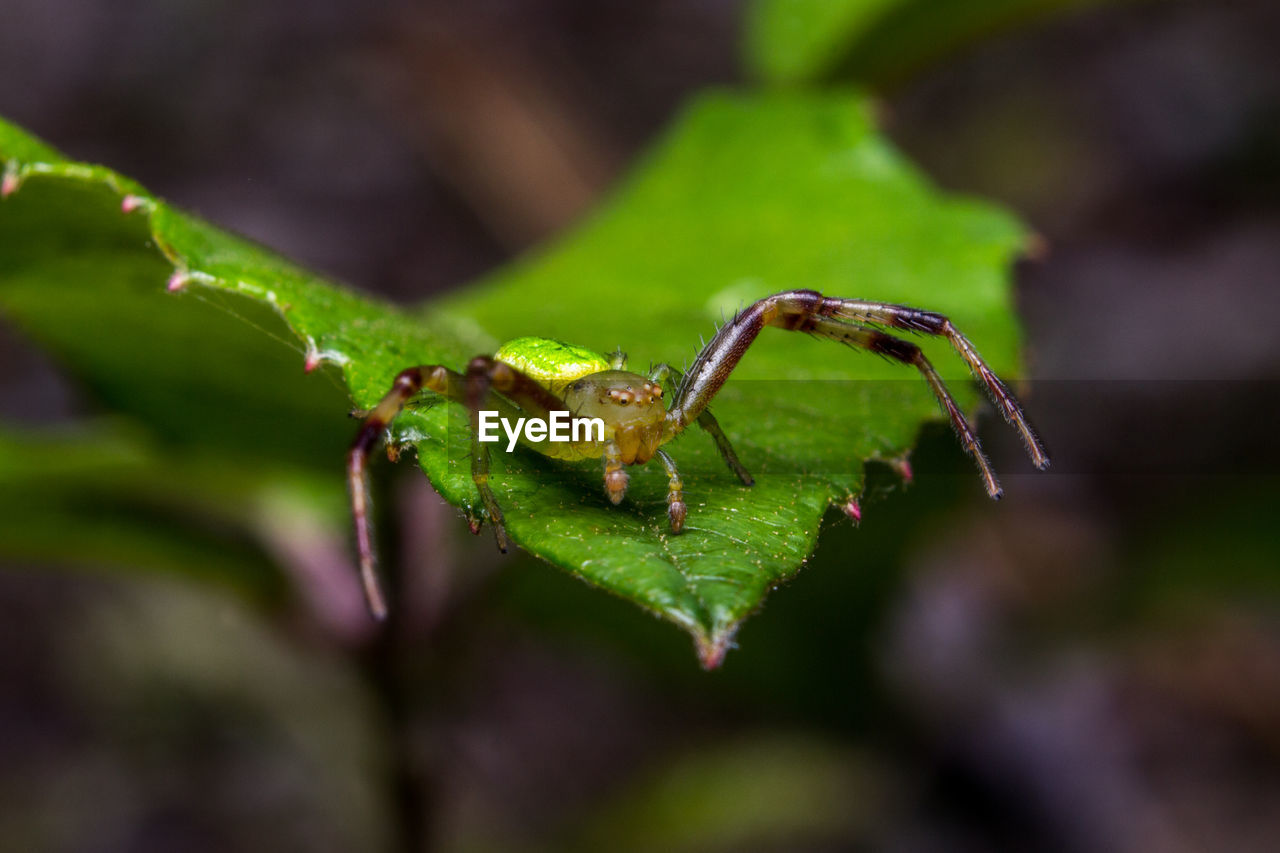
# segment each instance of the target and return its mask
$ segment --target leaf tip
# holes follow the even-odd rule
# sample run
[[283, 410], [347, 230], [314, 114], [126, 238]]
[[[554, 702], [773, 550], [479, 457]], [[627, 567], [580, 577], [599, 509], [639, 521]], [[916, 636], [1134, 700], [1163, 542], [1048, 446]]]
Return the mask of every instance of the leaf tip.
[[120, 208], [122, 213], [127, 215], [145, 207], [149, 207], [149, 200], [141, 196], [130, 194], [122, 197]]
[[735, 630], [731, 628], [726, 630], [719, 630], [710, 636], [700, 633], [695, 638], [696, 651], [700, 664], [704, 670], [710, 671], [716, 669], [721, 665], [728, 650], [731, 646]]
[[856, 525], [860, 523], [862, 519], [862, 513], [859, 502], [855, 496], [851, 496], [841, 508], [852, 521]]

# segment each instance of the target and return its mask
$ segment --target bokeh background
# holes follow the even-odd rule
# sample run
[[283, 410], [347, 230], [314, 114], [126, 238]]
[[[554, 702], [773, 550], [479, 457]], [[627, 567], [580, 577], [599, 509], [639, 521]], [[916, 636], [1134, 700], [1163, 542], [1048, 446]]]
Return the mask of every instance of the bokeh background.
[[[1280, 412], [1280, 6], [1269, 0], [1086, 3], [1013, 21], [898, 61], [849, 59], [831, 77], [868, 86], [881, 100], [886, 131], [941, 187], [1002, 201], [1034, 226], [1046, 248], [1016, 270], [1029, 367], [1026, 400], [1056, 456], [1051, 475], [1006, 477], [1007, 500], [989, 505], [944, 428], [925, 429], [909, 489], [878, 470], [861, 528], [833, 515], [810, 565], [747, 624], [720, 672], [701, 673], [683, 635], [542, 565], [474, 541], [411, 468], [384, 475], [401, 514], [398, 538], [406, 617], [377, 639], [305, 602], [268, 613], [182, 577], [9, 562], [0, 573], [0, 848], [19, 850], [850, 850], [1272, 851], [1280, 845], [1280, 659], [1277, 417]], [[743, 3], [718, 0], [613, 5], [577, 0], [388, 3], [125, 0], [7, 0], [0, 35], [0, 112], [78, 158], [107, 163], [176, 203], [361, 288], [408, 302], [458, 286], [568, 228], [600, 198], [696, 89], [750, 83], [741, 58]], [[0, 415], [6, 424], [49, 429], [95, 411], [55, 364], [0, 316]], [[255, 545], [276, 563], [345, 567], [343, 537], [309, 530], [301, 557], [284, 536]], [[986, 431], [1000, 467], [1021, 452], [999, 429]]]

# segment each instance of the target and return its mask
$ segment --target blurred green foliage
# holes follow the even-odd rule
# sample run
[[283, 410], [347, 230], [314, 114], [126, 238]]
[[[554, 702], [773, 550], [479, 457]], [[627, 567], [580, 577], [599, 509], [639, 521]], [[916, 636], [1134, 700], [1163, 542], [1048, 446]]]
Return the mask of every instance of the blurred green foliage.
[[748, 9], [744, 42], [746, 65], [760, 79], [770, 84], [797, 85], [837, 78], [878, 85], [892, 84], [962, 46], [1001, 30], [1022, 25], [1056, 12], [1100, 4], [1106, 0], [862, 0], [753, 0]]

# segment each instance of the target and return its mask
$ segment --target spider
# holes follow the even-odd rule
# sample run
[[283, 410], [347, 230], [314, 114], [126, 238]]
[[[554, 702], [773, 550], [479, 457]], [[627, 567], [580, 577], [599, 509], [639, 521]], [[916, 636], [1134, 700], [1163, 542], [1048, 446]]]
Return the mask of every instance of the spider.
[[[629, 486], [626, 466], [643, 464], [656, 457], [668, 473], [668, 514], [671, 532], [680, 533], [687, 514], [682, 483], [674, 460], [661, 448], [695, 422], [713, 438], [724, 461], [746, 487], [754, 483], [708, 406], [764, 326], [808, 333], [869, 351], [917, 368], [940, 403], [965, 450], [974, 458], [989, 497], [999, 499], [1003, 492], [973, 430], [935, 369], [917, 345], [881, 330], [891, 328], [945, 337], [968, 365], [1007, 422], [1017, 429], [1035, 466], [1043, 471], [1049, 464], [1047, 453], [1013, 394], [980, 357], [975, 347], [944, 315], [894, 304], [828, 297], [811, 290], [791, 290], [761, 298], [722, 326], [684, 374], [666, 364], [657, 364], [644, 376], [625, 370], [625, 355], [619, 352], [608, 358], [580, 347], [544, 338], [519, 338], [503, 346], [494, 355], [473, 357], [462, 374], [441, 365], [415, 366], [401, 371], [384, 397], [366, 417], [348, 453], [347, 466], [362, 585], [370, 611], [379, 620], [388, 612], [376, 573], [367, 491], [367, 463], [372, 449], [403, 406], [425, 389], [467, 406], [471, 412], [471, 472], [501, 551], [507, 550], [503, 514], [489, 486], [489, 449], [479, 438], [481, 410], [546, 419], [555, 411], [604, 421], [603, 438], [527, 444], [541, 454], [565, 460], [602, 459], [605, 496], [615, 505], [621, 502]], [[665, 399], [664, 383], [676, 388], [668, 405]]]

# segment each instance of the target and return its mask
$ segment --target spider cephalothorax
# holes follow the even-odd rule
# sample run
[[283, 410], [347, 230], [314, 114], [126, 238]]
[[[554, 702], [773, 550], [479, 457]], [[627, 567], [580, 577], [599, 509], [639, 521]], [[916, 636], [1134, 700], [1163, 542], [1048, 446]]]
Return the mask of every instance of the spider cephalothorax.
[[581, 418], [600, 418], [603, 432], [573, 441], [524, 443], [542, 454], [563, 460], [602, 459], [606, 495], [615, 505], [624, 498], [628, 481], [625, 466], [645, 463], [657, 456], [668, 474], [668, 517], [673, 533], [681, 531], [687, 512], [676, 463], [660, 448], [695, 422], [712, 436], [725, 462], [747, 487], [754, 483], [707, 407], [764, 325], [832, 339], [917, 367], [940, 402], [966, 451], [974, 457], [990, 497], [1001, 497], [999, 483], [970, 426], [941, 379], [918, 346], [880, 330], [894, 328], [946, 337], [971, 369], [1005, 419], [1018, 430], [1036, 467], [1048, 466], [1048, 456], [1014, 396], [944, 315], [898, 305], [825, 297], [814, 291], [795, 289], [758, 300], [725, 324], [701, 351], [686, 374], [660, 363], [644, 376], [625, 370], [625, 357], [619, 352], [608, 358], [580, 347], [544, 338], [523, 338], [507, 343], [492, 356], [476, 356], [461, 374], [439, 365], [410, 367], [397, 375], [390, 390], [366, 418], [348, 456], [348, 470], [363, 585], [371, 611], [380, 618], [387, 610], [376, 576], [367, 498], [366, 465], [371, 450], [406, 402], [426, 389], [468, 406], [472, 415], [472, 475], [501, 550], [507, 548], [503, 515], [489, 486], [489, 449], [479, 438], [479, 413], [490, 410], [515, 417], [547, 419], [554, 413], [567, 412]]

